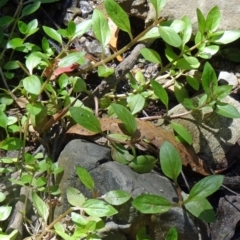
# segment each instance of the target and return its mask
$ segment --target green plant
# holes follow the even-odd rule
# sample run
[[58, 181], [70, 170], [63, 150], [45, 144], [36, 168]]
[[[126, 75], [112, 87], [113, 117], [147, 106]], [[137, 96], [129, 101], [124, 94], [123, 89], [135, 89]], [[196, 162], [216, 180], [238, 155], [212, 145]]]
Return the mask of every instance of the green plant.
[[[5, 87], [1, 88], [0, 103], [0, 125], [3, 131], [1, 135], [0, 149], [8, 151], [15, 150], [20, 151], [16, 158], [5, 157], [0, 159], [1, 166], [0, 173], [8, 175], [20, 171], [19, 178], [15, 179], [9, 177], [12, 183], [27, 188], [38, 213], [44, 220], [45, 225], [50, 222], [50, 228], [54, 225], [56, 233], [69, 239], [65, 234], [61, 225], [51, 219], [52, 206], [45, 203], [42, 198], [51, 203], [55, 196], [59, 194], [57, 177], [63, 172], [60, 168], [48, 158], [41, 160], [42, 156], [26, 153], [26, 147], [31, 134], [28, 127], [33, 127], [40, 140], [44, 143], [44, 136], [55, 123], [60, 121], [62, 128], [66, 128], [66, 123], [63, 119], [73, 119], [81, 125], [91, 131], [103, 134], [111, 142], [116, 159], [120, 162], [127, 164], [136, 171], [141, 173], [150, 171], [158, 161], [155, 157], [148, 155], [137, 156], [135, 145], [138, 141], [134, 135], [137, 128], [136, 116], [147, 104], [148, 99], [160, 99], [166, 108], [166, 114], [163, 118], [170, 121], [173, 129], [188, 144], [193, 143], [190, 134], [180, 125], [171, 121], [175, 116], [168, 116], [169, 102], [168, 91], [157, 81], [158, 77], [171, 78], [174, 85], [176, 99], [189, 110], [184, 114], [189, 114], [196, 110], [201, 110], [207, 107], [226, 117], [235, 118], [240, 116], [239, 112], [232, 106], [221, 101], [231, 92], [231, 86], [218, 86], [216, 75], [210, 64], [206, 61], [219, 51], [220, 45], [228, 43], [240, 38], [240, 31], [217, 31], [220, 20], [220, 10], [215, 6], [205, 18], [201, 11], [197, 8], [198, 24], [198, 32], [193, 35], [191, 21], [186, 15], [180, 20], [169, 20], [159, 19], [161, 10], [164, 6], [165, 1], [157, 0], [151, 0], [156, 12], [156, 19], [141, 33], [135, 38], [131, 31], [131, 26], [127, 15], [114, 0], [105, 0], [105, 7], [109, 16], [121, 30], [127, 32], [130, 38], [130, 42], [117, 52], [106, 58], [103, 53], [98, 62], [86, 69], [80, 69], [86, 63], [85, 52], [74, 52], [69, 49], [70, 43], [92, 28], [96, 38], [100, 43], [103, 50], [109, 42], [109, 28], [103, 14], [97, 10], [94, 11], [92, 19], [76, 24], [70, 20], [66, 29], [55, 29], [48, 26], [41, 26], [45, 34], [41, 39], [41, 44], [31, 42], [30, 36], [37, 36], [40, 27], [37, 18], [27, 22], [25, 17], [36, 12], [43, 3], [53, 2], [53, 0], [34, 1], [20, 1], [14, 15], [0, 17], [0, 74]], [[147, 80], [140, 71], [134, 75], [128, 74], [131, 89], [129, 93], [120, 95], [110, 93], [98, 100], [102, 108], [108, 109], [109, 116], [115, 114], [123, 123], [127, 131], [126, 135], [116, 135], [102, 133], [100, 122], [89, 107], [83, 105], [79, 98], [84, 92], [90, 98], [94, 97], [88, 88], [84, 79], [80, 77], [80, 73], [89, 73], [96, 68], [100, 77], [107, 77], [112, 75], [114, 70], [106, 64], [136, 44], [143, 41], [148, 45], [157, 38], [161, 38], [165, 45], [165, 57], [169, 60], [165, 65], [162, 60], [163, 56], [149, 47], [143, 48], [140, 53], [147, 61], [158, 64], [160, 69], [157, 77]], [[209, 204], [205, 198], [219, 187], [222, 177], [218, 176], [208, 177], [190, 192], [189, 196], [182, 200], [179, 193], [180, 201], [177, 206], [184, 205], [191, 213], [205, 220], [212, 221], [201, 216], [203, 210], [210, 209]], [[78, 209], [88, 204], [94, 209], [99, 205], [103, 206], [106, 210], [105, 214], [114, 214], [115, 210], [109, 205], [105, 206], [102, 202], [86, 200], [78, 191], [70, 189], [68, 193], [68, 197], [71, 204]], [[10, 200], [0, 193], [1, 208], [0, 221], [6, 221], [11, 212]], [[203, 89], [204, 93], [199, 99], [197, 103], [191, 100], [185, 87], [186, 83], [196, 91]], [[201, 80], [185, 75], [187, 71], [198, 68], [205, 61]], [[175, 167], [165, 173], [168, 177], [172, 178], [178, 190], [177, 179], [180, 169], [179, 160]], [[163, 211], [175, 205], [156, 197], [156, 211]], [[102, 223], [98, 215], [97, 219], [84, 221], [86, 229], [96, 230]], [[22, 115], [10, 116], [7, 112], [14, 104], [26, 110]], [[15, 230], [9, 234], [5, 234], [5, 228], [0, 228], [0, 236], [6, 239], [13, 239], [18, 234]], [[201, 184], [207, 184], [210, 177], [216, 182], [216, 186], [204, 192]], [[134, 204], [141, 211], [141, 204], [153, 196], [143, 196], [135, 200]], [[81, 206], [75, 204], [71, 199], [71, 195], [79, 197], [82, 201]], [[197, 213], [192, 210], [192, 205], [201, 204], [202, 212]], [[59, 53], [50, 43], [47, 38], [54, 40], [60, 47]], [[85, 184], [93, 190], [93, 183], [88, 176]], [[80, 68], [77, 74], [67, 75], [71, 70]], [[121, 144], [128, 144], [131, 149], [131, 153], [124, 148]], [[120, 191], [113, 194], [124, 196], [124, 201], [128, 198]], [[8, 0], [2, 0], [0, 6], [8, 5]], [[27, 207], [25, 202], [25, 207], [22, 211], [26, 223], [25, 212]], [[77, 215], [73, 215], [72, 220], [81, 218]], [[79, 170], [82, 176], [87, 175], [83, 170]], [[166, 144], [162, 147], [167, 149], [172, 147]], [[184, 76], [184, 82], [178, 80]], [[167, 156], [160, 156], [162, 161]], [[161, 163], [163, 170], [166, 163]], [[177, 159], [177, 153], [173, 150]], [[124, 106], [129, 107], [129, 111]], [[53, 182], [49, 181], [53, 177]]]

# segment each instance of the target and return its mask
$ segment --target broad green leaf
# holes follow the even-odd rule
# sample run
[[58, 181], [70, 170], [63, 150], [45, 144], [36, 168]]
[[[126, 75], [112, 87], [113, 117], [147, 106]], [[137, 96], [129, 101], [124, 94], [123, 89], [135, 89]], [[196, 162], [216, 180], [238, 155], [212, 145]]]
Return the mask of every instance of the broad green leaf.
[[178, 240], [178, 233], [175, 227], [171, 227], [167, 234], [166, 239], [167, 240]]
[[132, 136], [135, 132], [137, 129], [137, 124], [136, 120], [132, 115], [127, 109], [127, 108], [119, 104], [113, 103], [112, 102], [111, 106], [118, 117], [123, 123], [128, 133]]
[[206, 25], [205, 30], [208, 31], [214, 32], [215, 31], [218, 29], [221, 19], [221, 14], [218, 6], [216, 6], [212, 8], [209, 12], [206, 18]]
[[8, 118], [5, 113], [1, 110], [0, 111], [0, 127], [4, 128], [5, 130], [7, 128], [8, 122]]
[[182, 19], [182, 20], [185, 24], [185, 27], [182, 32], [182, 44], [184, 45], [190, 40], [192, 33], [192, 24], [190, 18], [188, 16], [184, 16]]
[[174, 131], [183, 139], [190, 145], [192, 144], [192, 137], [188, 130], [182, 125], [178, 123], [171, 121], [171, 125]]
[[23, 141], [21, 139], [17, 138], [10, 137], [10, 138], [5, 139], [4, 141], [0, 143], [0, 149], [9, 150], [17, 150], [21, 149], [21, 148], [23, 145]]
[[45, 106], [43, 106], [40, 102], [36, 102], [32, 104], [28, 103], [26, 106], [27, 111], [32, 115], [36, 116], [37, 115], [42, 111]]
[[72, 39], [72, 36], [75, 34], [76, 30], [76, 25], [73, 21], [69, 21], [67, 28], [67, 31], [70, 36], [70, 39]]
[[34, 72], [32, 72], [35, 67], [39, 65], [38, 64], [41, 62], [41, 58], [38, 57], [31, 54], [27, 57], [26, 62], [26, 66], [31, 76], [33, 73]]
[[197, 91], [198, 89], [199, 91], [199, 85], [200, 87], [199, 81], [194, 77], [190, 76], [186, 76], [186, 79], [188, 83], [193, 89]]
[[169, 100], [168, 95], [166, 91], [162, 86], [162, 85], [157, 82], [158, 81], [152, 80], [150, 81], [155, 95], [159, 98], [166, 107], [168, 110], [168, 106]]
[[214, 223], [216, 220], [216, 215], [211, 205], [208, 201], [207, 199], [200, 199], [202, 200], [191, 201], [183, 205], [185, 206], [185, 207], [191, 214], [207, 223]]
[[71, 53], [64, 57], [59, 61], [58, 66], [62, 68], [71, 66], [72, 64], [77, 63], [82, 64], [80, 65], [84, 64], [85, 60], [84, 58], [85, 52], [74, 52], [72, 53]]
[[131, 167], [135, 172], [142, 173], [147, 173], [151, 171], [154, 167], [157, 161], [156, 158], [150, 155], [138, 155], [134, 160], [129, 163], [129, 167]]
[[6, 198], [5, 194], [1, 192], [0, 193], [0, 203], [4, 201]]
[[27, 30], [28, 28], [27, 35], [28, 36], [29, 36], [33, 34], [39, 30], [39, 28], [37, 28], [38, 24], [38, 20], [36, 19], [35, 19], [31, 21], [27, 24]]
[[178, 56], [174, 51], [172, 47], [167, 45], [166, 49], [165, 50], [165, 54], [168, 60], [171, 61], [172, 61], [178, 58]]
[[0, 17], [0, 27], [3, 27], [9, 24], [14, 21], [14, 18], [9, 16], [2, 16], [4, 17]]
[[77, 189], [72, 187], [68, 187], [66, 193], [68, 202], [73, 206], [80, 207], [81, 207], [84, 202], [85, 202], [85, 198], [81, 192]]
[[59, 235], [61, 237], [63, 238], [61, 239], [68, 240], [73, 240], [72, 236], [69, 236], [66, 232], [65, 234], [65, 229], [63, 225], [59, 222], [57, 222], [54, 226], [54, 230], [58, 236]]
[[184, 58], [192, 68], [198, 68], [200, 66], [200, 62], [199, 61], [196, 57], [188, 56], [184, 54], [183, 56]]
[[160, 38], [160, 35], [158, 27], [154, 27], [148, 31], [145, 35], [138, 40], [138, 41], [142, 41], [146, 39], [149, 39]]
[[150, 62], [155, 63], [161, 64], [161, 58], [159, 54], [155, 51], [151, 49], [147, 48], [142, 48], [140, 51], [141, 55], [147, 60]]
[[108, 192], [106, 194], [101, 197], [107, 202], [112, 205], [120, 205], [126, 202], [131, 198], [131, 194], [122, 190], [116, 190]]
[[206, 62], [204, 66], [204, 67], [202, 75], [202, 85], [204, 90], [206, 94], [210, 95], [212, 93], [212, 89], [216, 87], [218, 83], [217, 82], [217, 78], [216, 74], [214, 70], [210, 64], [211, 63]]
[[200, 9], [197, 8], [196, 13], [197, 11], [198, 26], [199, 31], [201, 34], [202, 36], [205, 31], [206, 25], [206, 21], [204, 16]]
[[186, 200], [186, 202], [195, 201], [204, 199], [209, 196], [213, 193], [219, 189], [223, 182], [224, 176], [222, 175], [212, 175], [204, 178], [195, 184], [190, 191], [189, 196]]
[[12, 208], [11, 206], [0, 206], [0, 221], [4, 221], [10, 216]]
[[22, 9], [22, 12], [20, 18], [24, 17], [25, 16], [29, 15], [37, 11], [39, 8], [41, 4], [41, 3], [42, 2], [38, 1], [36, 2], [35, 2], [31, 4], [29, 4]]
[[240, 118], [240, 114], [236, 107], [233, 106], [233, 105], [221, 102], [217, 102], [215, 113], [216, 111], [216, 113], [225, 117], [232, 118]]
[[222, 86], [217, 86], [214, 88], [213, 89], [213, 94], [216, 99], [217, 97], [217, 100], [220, 100], [224, 98], [229, 95], [233, 87], [232, 85], [220, 85]]
[[212, 46], [207, 46], [202, 49], [201, 50], [198, 54], [198, 56], [205, 59], [209, 59], [215, 54], [219, 51], [219, 46], [215, 45], [210, 45]]
[[75, 122], [82, 126], [83, 127], [93, 132], [100, 133], [101, 131], [101, 125], [98, 119], [94, 115], [93, 113], [83, 108], [79, 107], [70, 107], [70, 113]]
[[158, 19], [161, 11], [166, 3], [166, 0], [150, 0], [152, 4], [153, 5], [156, 12], [156, 19]]
[[82, 78], [78, 77], [74, 77], [73, 82], [74, 93], [75, 92], [85, 92], [87, 90], [87, 86], [86, 83]]
[[240, 30], [230, 30], [228, 31], [224, 31], [222, 35], [214, 37], [212, 37], [211, 41], [218, 44], [227, 44], [232, 42], [238, 39], [239, 37], [240, 39]]
[[38, 76], [34, 75], [30, 75], [32, 76], [29, 76], [23, 79], [23, 86], [26, 91], [33, 94], [38, 95], [40, 94], [42, 85], [41, 81]]
[[89, 199], [83, 204], [82, 209], [89, 215], [95, 217], [109, 217], [118, 213], [118, 211], [110, 205], [107, 204], [107, 203], [100, 200], [94, 199]]
[[159, 155], [161, 168], [163, 172], [166, 176], [170, 178], [175, 182], [177, 182], [177, 179], [182, 169], [182, 162], [180, 156], [178, 152], [172, 144], [166, 141], [164, 141], [160, 149]]
[[80, 180], [84, 185], [86, 187], [91, 190], [94, 190], [95, 184], [93, 179], [88, 171], [84, 168], [80, 166], [77, 166], [76, 168], [76, 172]]
[[89, 20], [85, 20], [82, 22], [76, 25], [75, 33], [72, 38], [72, 40], [76, 38], [76, 37], [80, 37], [81, 36], [89, 30], [92, 24], [92, 20], [90, 18]]
[[126, 32], [129, 34], [130, 38], [131, 39], [132, 39], [132, 35], [131, 30], [129, 18], [126, 12], [120, 7], [118, 3], [113, 0], [104, 0], [105, 9], [106, 9], [108, 15], [111, 19], [121, 30]]
[[[146, 82], [146, 81], [145, 77], [141, 71], [137, 71], [135, 75], [135, 79], [140, 86], [145, 86]], [[138, 87], [137, 85], [136, 90]]]
[[171, 207], [171, 203], [166, 199], [163, 197], [157, 195], [143, 194], [137, 197], [132, 201], [132, 205], [139, 211], [144, 214], [151, 214], [164, 213], [168, 211]]
[[9, 70], [18, 69], [20, 67], [18, 63], [16, 62], [18, 61], [9, 61], [4, 65], [4, 69]]
[[174, 89], [175, 96], [178, 102], [181, 103], [185, 100], [184, 99], [189, 97], [188, 94], [188, 92], [185, 87], [183, 83], [176, 81], [175, 80]]
[[182, 45], [182, 41], [180, 37], [171, 27], [163, 26], [159, 26], [159, 32], [162, 39], [168, 44], [174, 47], [180, 47]]
[[129, 152], [123, 145], [115, 143], [112, 147], [111, 156], [113, 160], [125, 165], [129, 164], [129, 162], [131, 162], [134, 158], [134, 156], [129, 153]]
[[62, 44], [62, 38], [60, 34], [54, 29], [46, 26], [43, 26], [43, 29], [46, 34], [53, 39], [59, 43]]
[[181, 32], [185, 27], [185, 22], [181, 20], [170, 20], [166, 21], [165, 20], [162, 24], [161, 22], [161, 26], [166, 26], [170, 27], [177, 33]]
[[101, 77], [107, 77], [113, 74], [114, 72], [114, 68], [110, 68], [105, 65], [103, 66], [99, 66], [98, 69], [98, 76]]
[[184, 98], [183, 102], [181, 103], [186, 109], [191, 110], [196, 109], [196, 107], [191, 99], [188, 98]]
[[127, 98], [128, 105], [131, 111], [132, 115], [136, 114], [137, 113], [142, 110], [145, 104], [145, 99], [141, 94], [138, 94], [134, 95], [129, 95]]
[[58, 84], [61, 89], [64, 89], [69, 83], [69, 78], [65, 73], [61, 75], [58, 79]]
[[15, 49], [19, 47], [22, 47], [23, 43], [23, 39], [19, 38], [12, 38], [11, 40], [7, 42], [7, 46], [6, 46], [8, 50], [10, 48]]
[[33, 204], [36, 209], [38, 214], [43, 218], [45, 223], [47, 223], [47, 222], [49, 215], [49, 210], [47, 204], [34, 192], [33, 191], [32, 196]]
[[98, 41], [102, 44], [103, 48], [109, 43], [111, 37], [110, 28], [109, 28], [107, 20], [103, 13], [96, 9], [95, 8], [92, 17], [92, 27], [94, 34]]

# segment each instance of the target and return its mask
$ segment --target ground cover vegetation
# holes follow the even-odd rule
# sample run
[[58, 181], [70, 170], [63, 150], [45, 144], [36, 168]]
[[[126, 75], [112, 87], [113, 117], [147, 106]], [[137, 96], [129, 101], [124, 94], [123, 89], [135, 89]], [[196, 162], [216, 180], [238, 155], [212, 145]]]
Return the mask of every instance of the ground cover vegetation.
[[[189, 213], [207, 222], [215, 222], [215, 213], [207, 198], [220, 187], [223, 181], [223, 175], [207, 176], [193, 186], [189, 193], [183, 193], [177, 179], [182, 170], [182, 159], [173, 142], [165, 141], [159, 148], [158, 157], [151, 155], [138, 155], [135, 144], [140, 143], [146, 147], [149, 143], [147, 139], [139, 139], [135, 134], [138, 128], [138, 114], [147, 107], [149, 99], [160, 100], [165, 107], [165, 113], [161, 118], [170, 123], [176, 134], [177, 139], [191, 145], [192, 141], [191, 134], [182, 126], [171, 120], [178, 116], [168, 115], [169, 105], [169, 93], [158, 80], [162, 75], [170, 77], [174, 86], [174, 94], [178, 102], [185, 106], [187, 114], [208, 108], [225, 117], [232, 118], [239, 118], [240, 114], [235, 107], [224, 102], [224, 98], [230, 94], [233, 86], [227, 85], [219, 86], [215, 72], [208, 60], [219, 51], [221, 46], [234, 41], [240, 37], [240, 31], [218, 31], [220, 20], [220, 11], [218, 7], [213, 7], [205, 17], [199, 8], [196, 12], [198, 20], [198, 31], [193, 33], [191, 20], [186, 15], [182, 19], [168, 20], [161, 18], [161, 11], [165, 4], [165, 0], [151, 0], [157, 16], [142, 33], [133, 37], [129, 17], [114, 0], [103, 0], [108, 15], [117, 27], [129, 35], [130, 41], [125, 47], [106, 57], [103, 51], [110, 41], [111, 35], [106, 16], [96, 8], [93, 13], [92, 18], [77, 24], [70, 20], [66, 28], [57, 29], [47, 26], [40, 26], [37, 18], [27, 22], [26, 17], [35, 13], [42, 4], [48, 4], [50, 0], [19, 2], [14, 16], [0, 16], [0, 72], [2, 83], [0, 101], [0, 125], [2, 129], [0, 148], [5, 151], [18, 151], [18, 157], [1, 157], [1, 177], [6, 176], [12, 184], [27, 188], [27, 194], [23, 212], [23, 223], [31, 236], [34, 228], [28, 220], [26, 212], [29, 197], [42, 223], [34, 239], [41, 239], [49, 233], [57, 235], [64, 239], [98, 239], [98, 230], [104, 226], [103, 218], [117, 214], [115, 207], [130, 200], [132, 195], [122, 190], [115, 190], [97, 198], [87, 199], [76, 189], [70, 187], [67, 192], [68, 200], [72, 207], [56, 219], [51, 218], [55, 202], [60, 193], [57, 178], [64, 172], [49, 156], [44, 158], [42, 153], [35, 154], [26, 150], [30, 140], [36, 138], [39, 142], [58, 121], [63, 129], [68, 129], [68, 122], [77, 123], [90, 132], [101, 134], [110, 142], [115, 160], [128, 165], [135, 171], [142, 173], [151, 171], [156, 164], [160, 166], [163, 173], [175, 183], [179, 199], [178, 203], [173, 203], [163, 197], [149, 194], [142, 195], [132, 200], [132, 205], [143, 214], [154, 214], [163, 213], [174, 207], [185, 207]], [[108, 65], [114, 58], [139, 43], [145, 44], [140, 51], [142, 57], [147, 61], [159, 65], [159, 73], [153, 78], [147, 80], [140, 71], [135, 74], [129, 72], [127, 75], [130, 85], [129, 93], [119, 95], [111, 92], [97, 99], [89, 89], [81, 74], [97, 71], [99, 77], [106, 79], [114, 74], [114, 68]], [[95, 37], [101, 44], [102, 55], [99, 61], [86, 68], [80, 68], [86, 63], [85, 52], [76, 52], [69, 49], [73, 40], [82, 36], [91, 29], [94, 33]], [[86, 96], [95, 100], [95, 107], [99, 105], [109, 116], [119, 119], [125, 127], [125, 133], [106, 133], [99, 118], [83, 100]], [[14, 240], [19, 231], [6, 232], [7, 225], [13, 209], [11, 195], [0, 192], [0, 238]], [[86, 170], [79, 167], [76, 172], [81, 182], [94, 193], [94, 181]], [[151, 42], [160, 38], [165, 44], [164, 58], [168, 59], [166, 64], [162, 60], [163, 56], [151, 48]], [[69, 215], [74, 226], [73, 231], [68, 233], [60, 221]], [[192, 69], [202, 69], [201, 81], [193, 76], [185, 74]], [[202, 92], [197, 101], [192, 101], [186, 86], [190, 87], [191, 91]], [[44, 33], [40, 44], [31, 42], [32, 36], [38, 35], [40, 28]], [[177, 230], [173, 227], [169, 232], [165, 239], [177, 239]], [[139, 229], [136, 239], [148, 239], [144, 229]], [[20, 109], [22, 114], [8, 114], [13, 107]], [[61, 47], [58, 52], [49, 42], [49, 38]], [[8, 0], [3, 0], [0, 4], [2, 8], [8, 4]], [[15, 179], [13, 173], [18, 173]], [[129, 145], [128, 149], [123, 145]]]

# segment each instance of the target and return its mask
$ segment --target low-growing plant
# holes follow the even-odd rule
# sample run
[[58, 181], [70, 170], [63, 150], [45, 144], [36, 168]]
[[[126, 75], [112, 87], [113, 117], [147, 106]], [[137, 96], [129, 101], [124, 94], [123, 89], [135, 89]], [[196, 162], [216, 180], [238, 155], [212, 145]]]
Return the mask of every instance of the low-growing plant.
[[[134, 144], [139, 140], [134, 138], [134, 133], [137, 128], [136, 118], [146, 105], [149, 99], [159, 99], [166, 108], [166, 114], [162, 117], [171, 122], [172, 129], [185, 141], [191, 145], [192, 137], [184, 127], [170, 120], [176, 116], [168, 116], [169, 104], [169, 94], [165, 87], [159, 83], [159, 77], [171, 79], [174, 86], [174, 94], [177, 100], [184, 105], [187, 110], [184, 114], [190, 114], [194, 111], [209, 108], [225, 117], [238, 118], [240, 115], [236, 108], [231, 105], [224, 103], [224, 98], [231, 92], [232, 86], [219, 86], [214, 70], [207, 60], [219, 51], [221, 45], [229, 43], [239, 38], [240, 30], [224, 31], [217, 31], [220, 21], [220, 11], [218, 7], [212, 8], [206, 17], [197, 8], [198, 26], [198, 31], [194, 34], [192, 30], [192, 24], [189, 17], [185, 16], [179, 20], [167, 20], [160, 18], [160, 13], [165, 4], [165, 0], [150, 0], [156, 11], [156, 16], [146, 29], [137, 36], [133, 36], [128, 16], [114, 0], [104, 0], [105, 7], [108, 15], [116, 25], [120, 29], [128, 34], [130, 39], [129, 43], [118, 51], [106, 57], [103, 50], [100, 60], [86, 68], [85, 52], [76, 52], [70, 49], [71, 43], [91, 29], [104, 50], [110, 40], [110, 31], [105, 17], [100, 11], [94, 10], [92, 18], [78, 24], [70, 21], [65, 29], [57, 29], [47, 26], [41, 26], [36, 18], [27, 22], [26, 16], [35, 13], [43, 3], [55, 2], [52, 0], [33, 0], [25, 2], [20, 1], [14, 15], [0, 17], [0, 73], [4, 86], [1, 90], [0, 103], [0, 125], [3, 132], [1, 136], [0, 149], [7, 151], [16, 150], [20, 152], [16, 158], [6, 157], [0, 159], [1, 166], [0, 173], [8, 177], [13, 186], [27, 187], [28, 192], [25, 203], [25, 207], [22, 211], [24, 224], [30, 224], [26, 218], [27, 198], [31, 195], [32, 202], [45, 226], [40, 234], [39, 238], [54, 227], [55, 233], [65, 239], [75, 239], [74, 237], [86, 236], [86, 229], [91, 229], [91, 234], [104, 225], [100, 217], [114, 215], [117, 211], [112, 207], [116, 202], [105, 203], [97, 199], [87, 199], [75, 189], [68, 189], [68, 201], [74, 207], [55, 220], [51, 219], [55, 197], [60, 193], [58, 187], [58, 175], [62, 174], [62, 170], [48, 158], [39, 160], [42, 156], [26, 153], [27, 142], [32, 135], [44, 143], [44, 136], [56, 122], [60, 121], [63, 129], [68, 126], [62, 119], [72, 119], [90, 131], [103, 134], [111, 143], [115, 152], [116, 160], [127, 164], [137, 172], [148, 172], [153, 168], [157, 161], [155, 157], [148, 155], [137, 156]], [[141, 49], [141, 54], [147, 62], [158, 64], [160, 70], [157, 76], [147, 80], [140, 71], [135, 74], [129, 73], [128, 77], [131, 88], [128, 94], [108, 94], [99, 99], [101, 108], [108, 109], [109, 116], [115, 114], [123, 123], [127, 131], [126, 135], [107, 135], [102, 132], [101, 125], [98, 118], [94, 116], [91, 109], [84, 105], [78, 98], [85, 94], [90, 98], [94, 98], [81, 74], [97, 70], [99, 77], [106, 78], [114, 74], [114, 69], [107, 64], [117, 56], [123, 53], [136, 44], [143, 42], [147, 45], [159, 37], [164, 43], [165, 47], [164, 56], [152, 49], [147, 47]], [[161, 148], [160, 155], [161, 167], [164, 174], [173, 180], [179, 193], [179, 203], [171, 203], [159, 196], [146, 195], [140, 196], [133, 200], [133, 204], [141, 213], [146, 213], [145, 205], [151, 205], [152, 212], [146, 212], [152, 214], [165, 212], [172, 207], [185, 206], [187, 210], [195, 216], [209, 222], [214, 220], [213, 210], [205, 198], [218, 189], [222, 182], [222, 176], [210, 176], [203, 179], [194, 186], [188, 195], [181, 196], [177, 180], [182, 167], [178, 154], [171, 144], [165, 142]], [[60, 223], [61, 218], [71, 213], [72, 222], [84, 222], [84, 228], [80, 231], [75, 231], [71, 237], [67, 234]], [[5, 223], [11, 214], [12, 209], [10, 196], [0, 193], [0, 221]], [[82, 182], [90, 189], [94, 190], [94, 183], [85, 171], [79, 168], [78, 174]], [[203, 89], [204, 93], [196, 102], [191, 99], [187, 90], [186, 83], [195, 91]], [[5, 239], [14, 239], [18, 234], [17, 229], [8, 234], [1, 223], [0, 228], [0, 238]], [[117, 204], [123, 203], [129, 199], [130, 195], [118, 190], [114, 192], [106, 194], [104, 200], [108, 200], [108, 195], [120, 197], [124, 200]], [[202, 79], [198, 79], [185, 73], [191, 70], [199, 69], [203, 62]], [[34, 36], [38, 36], [40, 27], [45, 32], [40, 44], [31, 42]], [[12, 115], [7, 112], [15, 106], [25, 111]], [[101, 214], [94, 215], [92, 210], [100, 206], [103, 210]], [[72, 212], [79, 209], [88, 214], [91, 218]], [[127, 144], [131, 147], [131, 153], [120, 144]], [[59, 51], [51, 43], [50, 38], [60, 47]], [[19, 171], [19, 177], [15, 178], [8, 176]], [[8, 4], [8, 0], [2, 0], [0, 8]], [[144, 231], [139, 232], [138, 239], [143, 239]], [[169, 235], [176, 235], [175, 230], [171, 229]], [[207, 210], [211, 213], [207, 216], [203, 213]], [[165, 64], [163, 60], [163, 56], [169, 61]], [[210, 181], [216, 182], [211, 186]], [[70, 73], [75, 69], [76, 73]]]

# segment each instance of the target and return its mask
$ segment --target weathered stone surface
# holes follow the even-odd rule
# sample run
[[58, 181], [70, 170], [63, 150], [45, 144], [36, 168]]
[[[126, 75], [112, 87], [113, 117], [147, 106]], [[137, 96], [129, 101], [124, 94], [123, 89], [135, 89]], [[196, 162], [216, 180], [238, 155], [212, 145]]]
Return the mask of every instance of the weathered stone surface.
[[[204, 111], [203, 113], [200, 111], [194, 111], [193, 114], [189, 114], [182, 117], [174, 119], [173, 121], [182, 124], [192, 134], [193, 140], [193, 147], [198, 156], [202, 159], [207, 161], [210, 166], [215, 167], [223, 168], [226, 163], [222, 161], [225, 159], [225, 155], [237, 141], [240, 136], [240, 132], [239, 128], [240, 124], [240, 118], [234, 119], [228, 118], [221, 116], [214, 112], [210, 111]], [[183, 113], [188, 111], [180, 104], [170, 110], [168, 114], [173, 115]], [[236, 107], [240, 112], [240, 103], [231, 97], [227, 96], [223, 101]], [[160, 126], [172, 132], [171, 126], [167, 125], [162, 125]]]
[[[88, 198], [92, 198], [92, 193], [83, 186], [76, 175], [76, 166], [80, 165], [89, 171], [95, 182], [95, 190], [98, 191], [100, 196], [112, 190], [122, 189], [132, 194], [133, 198], [143, 193], [148, 193], [160, 195], [165, 197], [171, 201], [176, 201], [177, 196], [171, 182], [167, 179], [155, 173], [139, 174], [132, 171], [128, 166], [122, 165], [116, 162], [105, 162], [99, 165], [95, 165], [99, 160], [110, 159], [110, 149], [88, 142], [81, 140], [74, 140], [65, 147], [58, 160], [59, 165], [64, 168], [64, 175], [61, 181], [60, 186], [62, 194], [63, 205], [57, 208], [55, 212], [55, 218], [65, 210], [69, 208], [66, 197], [66, 188], [69, 186], [77, 188]], [[197, 229], [192, 220], [181, 208], [174, 208], [165, 214], [159, 215], [143, 215], [136, 211], [131, 205], [131, 201], [117, 207], [119, 213], [108, 219], [105, 227], [101, 232], [101, 239], [108, 240], [121, 240], [126, 239], [130, 240], [136, 238], [136, 233], [140, 226], [146, 226], [150, 233], [152, 239], [160, 240], [165, 239], [166, 233], [172, 225], [177, 228], [180, 240], [187, 240], [198, 239]]]

